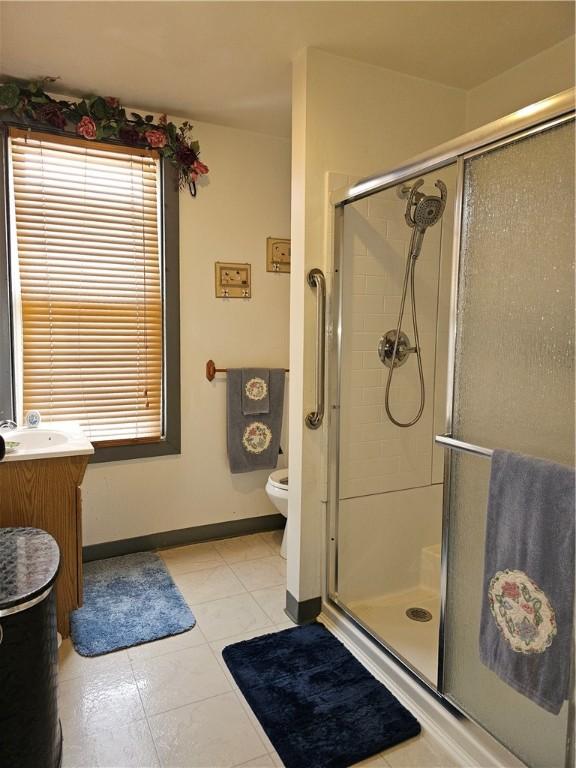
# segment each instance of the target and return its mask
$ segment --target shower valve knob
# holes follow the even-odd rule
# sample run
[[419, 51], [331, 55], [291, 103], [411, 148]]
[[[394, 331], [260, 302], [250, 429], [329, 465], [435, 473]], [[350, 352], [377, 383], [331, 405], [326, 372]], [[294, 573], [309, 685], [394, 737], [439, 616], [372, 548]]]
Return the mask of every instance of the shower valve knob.
[[381, 361], [386, 367], [399, 367], [407, 362], [409, 354], [417, 351], [415, 346], [411, 346], [409, 337], [402, 331], [400, 331], [398, 342], [396, 349], [396, 354], [394, 360], [394, 349], [396, 338], [396, 330], [390, 330], [380, 338], [378, 346], [378, 354]]

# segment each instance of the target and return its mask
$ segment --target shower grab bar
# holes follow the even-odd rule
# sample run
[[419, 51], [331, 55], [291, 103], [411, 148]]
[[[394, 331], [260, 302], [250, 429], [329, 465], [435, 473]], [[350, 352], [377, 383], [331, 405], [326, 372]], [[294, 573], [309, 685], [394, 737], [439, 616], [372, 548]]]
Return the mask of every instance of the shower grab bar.
[[480, 446], [453, 438], [449, 435], [435, 435], [435, 442], [449, 448], [472, 454], [490, 458], [493, 456], [493, 450]]
[[311, 429], [318, 429], [321, 425], [324, 417], [325, 403], [325, 341], [326, 319], [326, 283], [324, 274], [320, 269], [315, 268], [309, 271], [307, 278], [308, 285], [317, 290], [317, 313], [316, 317], [317, 323], [316, 354], [316, 377], [315, 381], [316, 391], [316, 410], [307, 414], [305, 418], [306, 426]]

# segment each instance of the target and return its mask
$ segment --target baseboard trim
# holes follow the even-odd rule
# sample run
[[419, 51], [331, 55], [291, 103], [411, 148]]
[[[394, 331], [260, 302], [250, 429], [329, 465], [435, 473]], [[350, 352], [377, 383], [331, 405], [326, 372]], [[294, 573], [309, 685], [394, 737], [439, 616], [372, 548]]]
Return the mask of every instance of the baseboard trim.
[[241, 519], [151, 534], [132, 538], [89, 545], [83, 547], [83, 561], [87, 562], [116, 556], [177, 546], [181, 546], [218, 539], [276, 530], [284, 527], [285, 519], [281, 514], [268, 515]]
[[320, 613], [322, 608], [321, 596], [300, 602], [287, 590], [286, 593], [286, 606], [285, 611], [289, 618], [297, 624], [301, 625], [312, 622]]

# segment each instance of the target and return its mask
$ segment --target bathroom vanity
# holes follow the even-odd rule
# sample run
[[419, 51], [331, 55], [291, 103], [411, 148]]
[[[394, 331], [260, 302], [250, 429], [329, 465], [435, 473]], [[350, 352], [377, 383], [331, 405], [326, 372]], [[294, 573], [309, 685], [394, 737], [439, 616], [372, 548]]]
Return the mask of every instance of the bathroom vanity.
[[43, 424], [38, 429], [19, 429], [3, 433], [5, 440], [20, 443], [13, 452], [8, 453], [0, 463], [0, 527], [32, 527], [41, 529], [51, 534], [58, 543], [61, 557], [60, 571], [56, 583], [57, 623], [59, 631], [63, 637], [69, 636], [69, 613], [82, 604], [82, 520], [81, 485], [89, 457], [95, 450], [75, 422]]

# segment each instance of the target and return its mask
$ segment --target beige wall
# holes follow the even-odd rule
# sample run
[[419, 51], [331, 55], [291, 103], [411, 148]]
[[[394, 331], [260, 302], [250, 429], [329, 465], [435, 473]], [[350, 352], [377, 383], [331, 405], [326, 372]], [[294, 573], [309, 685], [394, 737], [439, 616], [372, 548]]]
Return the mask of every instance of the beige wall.
[[[183, 192], [180, 196], [180, 223], [182, 443], [182, 455], [90, 465], [83, 485], [85, 545], [176, 529], [274, 513], [264, 489], [268, 473], [263, 471], [231, 476], [227, 465], [225, 422], [225, 376], [218, 375], [212, 384], [205, 379], [205, 361], [211, 357], [220, 366], [256, 365], [285, 368], [288, 363], [289, 311], [289, 276], [265, 272], [265, 244], [267, 236], [290, 236], [290, 145], [288, 140], [207, 124], [196, 124], [196, 134], [202, 146], [202, 158], [210, 167], [209, 185], [200, 188], [196, 200]], [[214, 261], [249, 261], [252, 265], [252, 300], [223, 300], [214, 298]]]
[[463, 132], [465, 120], [465, 93], [460, 90], [312, 49], [299, 53], [294, 64], [293, 91], [292, 236], [291, 315], [291, 346], [290, 479], [288, 529], [288, 589], [300, 602], [320, 594], [322, 539], [326, 492], [323, 469], [326, 428], [313, 432], [304, 427], [304, 416], [314, 405], [315, 294], [305, 284], [306, 271], [315, 266], [322, 267], [331, 279], [326, 234], [326, 174], [330, 172], [362, 176], [378, 171]]
[[544, 98], [574, 86], [575, 80], [574, 49], [575, 39], [571, 37], [474, 88], [467, 93], [466, 129], [470, 130]]
[[[209, 384], [204, 377], [205, 360], [212, 357], [219, 365], [288, 365], [289, 285], [291, 281], [294, 338], [290, 354], [292, 411], [291, 497], [293, 552], [290, 568], [293, 595], [316, 596], [320, 577], [319, 542], [325, 492], [319, 470], [325, 435], [303, 429], [303, 415], [313, 407], [314, 295], [305, 283], [305, 271], [316, 264], [326, 268], [325, 174], [329, 171], [361, 176], [391, 165], [463, 131], [572, 84], [573, 39], [560, 44], [475, 89], [469, 93], [312, 49], [302, 53], [295, 62], [293, 99], [292, 226], [294, 268], [292, 276], [267, 274], [264, 265], [265, 237], [290, 233], [290, 146], [287, 140], [208, 124], [196, 124], [205, 160], [211, 166], [210, 182], [194, 201], [183, 193], [181, 199], [182, 455], [89, 466], [84, 485], [84, 541], [88, 544], [274, 512], [263, 490], [267, 472], [231, 476], [227, 466], [225, 436], [225, 378]], [[213, 295], [213, 265], [216, 260], [251, 261], [253, 269], [253, 298], [250, 302], [216, 300]]]

